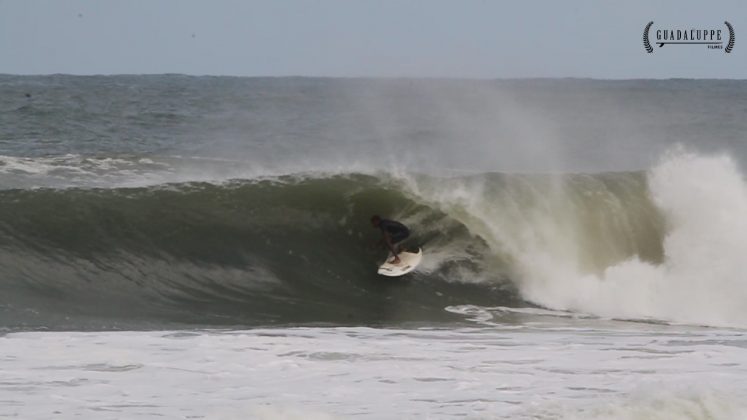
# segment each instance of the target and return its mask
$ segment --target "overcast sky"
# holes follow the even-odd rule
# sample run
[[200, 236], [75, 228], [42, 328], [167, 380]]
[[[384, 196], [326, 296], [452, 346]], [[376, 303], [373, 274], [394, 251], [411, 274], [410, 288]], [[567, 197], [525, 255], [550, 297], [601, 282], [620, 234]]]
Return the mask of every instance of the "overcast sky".
[[[603, 1], [589, 0], [549, 1], [431, 0], [426, 1], [356, 0], [269, 0], [255, 1], [137, 0], [133, 1], [75, 0], [0, 0], [0, 73], [21, 74], [69, 73], [73, 74], [170, 73], [261, 76], [303, 75], [308, 76], [437, 77], [494, 78], [539, 77], [645, 78], [747, 78], [747, 2], [741, 0], [703, 1]], [[642, 45], [643, 28], [652, 19], [659, 27], [684, 28], [722, 28], [726, 34], [725, 19], [735, 27], [736, 41], [732, 54], [699, 46], [665, 46], [648, 55]]]

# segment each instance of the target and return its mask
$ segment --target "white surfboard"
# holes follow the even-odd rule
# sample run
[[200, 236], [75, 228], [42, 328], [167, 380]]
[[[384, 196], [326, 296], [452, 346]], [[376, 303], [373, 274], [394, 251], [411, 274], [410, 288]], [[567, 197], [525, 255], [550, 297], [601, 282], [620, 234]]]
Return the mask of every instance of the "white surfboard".
[[396, 264], [390, 263], [393, 259], [392, 254], [389, 254], [386, 261], [379, 267], [378, 274], [391, 277], [401, 276], [414, 270], [421, 261], [423, 256], [422, 249], [418, 248], [417, 253], [404, 251], [399, 253], [400, 263]]

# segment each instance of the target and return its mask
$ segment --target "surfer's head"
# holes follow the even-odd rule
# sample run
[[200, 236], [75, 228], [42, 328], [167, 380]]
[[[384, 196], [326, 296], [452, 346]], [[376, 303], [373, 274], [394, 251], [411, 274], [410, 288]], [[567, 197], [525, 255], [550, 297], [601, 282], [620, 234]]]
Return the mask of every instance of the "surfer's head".
[[379, 215], [373, 215], [370, 220], [373, 226], [378, 228], [381, 221], [381, 219]]

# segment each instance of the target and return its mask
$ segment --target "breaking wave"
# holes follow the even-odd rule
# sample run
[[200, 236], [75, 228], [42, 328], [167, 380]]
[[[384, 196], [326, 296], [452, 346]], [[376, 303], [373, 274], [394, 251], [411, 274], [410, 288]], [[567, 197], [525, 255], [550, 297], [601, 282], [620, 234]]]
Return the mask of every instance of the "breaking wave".
[[[726, 156], [701, 156], [681, 152], [668, 156], [648, 172], [548, 175], [489, 173], [458, 177], [366, 175], [362, 174], [302, 175], [212, 183], [191, 182], [132, 188], [9, 189], [0, 191], [0, 311], [5, 328], [103, 328], [160, 326], [164, 323], [199, 325], [318, 324], [376, 324], [460, 321], [463, 317], [443, 309], [452, 305], [523, 307], [530, 305], [615, 318], [660, 320], [710, 325], [747, 326], [747, 284], [742, 267], [747, 250], [747, 188], [735, 164]], [[409, 245], [424, 247], [426, 257], [420, 269], [405, 280], [379, 279], [374, 269], [384, 252], [369, 247], [378, 237], [367, 221], [374, 212], [403, 221], [416, 233]]]

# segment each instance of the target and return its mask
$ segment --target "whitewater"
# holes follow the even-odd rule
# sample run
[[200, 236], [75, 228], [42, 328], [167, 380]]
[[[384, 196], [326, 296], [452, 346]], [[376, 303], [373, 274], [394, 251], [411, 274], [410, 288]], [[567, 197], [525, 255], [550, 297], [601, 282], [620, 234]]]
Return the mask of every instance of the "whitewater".
[[[747, 106], [747, 85], [740, 81], [673, 80], [669, 81], [520, 80], [512, 81], [402, 80], [153, 76], [0, 76], [0, 331], [4, 351], [0, 359], [0, 416], [27, 418], [428, 418], [627, 419], [652, 418], [745, 419], [747, 284], [743, 267], [747, 250], [746, 124], [734, 110]], [[382, 253], [369, 246], [378, 238], [367, 220], [374, 212], [404, 222], [426, 254], [422, 266], [404, 280], [381, 279], [374, 272]], [[698, 96], [698, 108], [686, 103]]]

